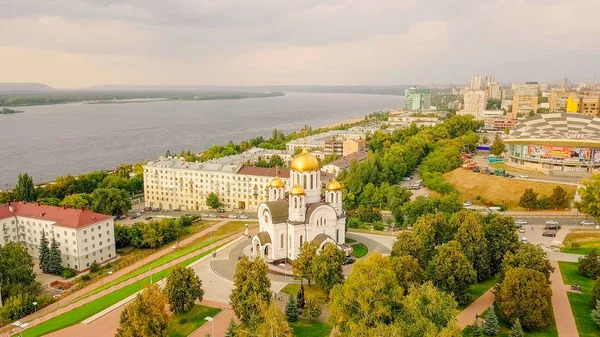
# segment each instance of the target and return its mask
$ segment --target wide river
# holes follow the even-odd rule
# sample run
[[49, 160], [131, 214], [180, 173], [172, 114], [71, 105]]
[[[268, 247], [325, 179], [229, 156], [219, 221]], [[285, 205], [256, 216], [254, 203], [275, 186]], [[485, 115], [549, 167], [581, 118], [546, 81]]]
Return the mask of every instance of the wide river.
[[174, 153], [183, 150], [201, 151], [215, 144], [225, 144], [230, 140], [237, 142], [260, 135], [269, 136], [275, 127], [287, 133], [301, 129], [305, 125], [320, 126], [402, 106], [404, 98], [400, 96], [355, 94], [327, 94], [288, 93], [280, 97], [230, 100], [188, 101], [170, 101], [117, 104], [70, 104], [22, 107], [25, 113], [0, 116], [0, 190], [15, 185], [18, 173], [27, 172], [33, 176], [35, 183], [51, 180], [57, 176], [68, 174], [79, 174], [91, 171], [116, 167], [120, 163], [130, 163], [153, 159], [169, 150]]

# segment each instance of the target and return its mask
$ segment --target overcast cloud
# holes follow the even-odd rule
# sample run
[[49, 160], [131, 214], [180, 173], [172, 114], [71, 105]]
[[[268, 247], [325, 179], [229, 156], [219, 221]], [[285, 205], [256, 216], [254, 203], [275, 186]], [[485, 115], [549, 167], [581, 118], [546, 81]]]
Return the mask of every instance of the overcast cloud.
[[41, 82], [57, 87], [70, 88], [104, 84], [203, 84], [226, 85], [303, 84], [425, 84], [435, 82], [467, 82], [471, 74], [493, 74], [503, 82], [530, 80], [557, 81], [566, 76], [575, 81], [593, 81], [596, 72], [600, 75], [600, 42], [600, 0], [203, 0], [120, 0], [0, 0], [0, 82]]

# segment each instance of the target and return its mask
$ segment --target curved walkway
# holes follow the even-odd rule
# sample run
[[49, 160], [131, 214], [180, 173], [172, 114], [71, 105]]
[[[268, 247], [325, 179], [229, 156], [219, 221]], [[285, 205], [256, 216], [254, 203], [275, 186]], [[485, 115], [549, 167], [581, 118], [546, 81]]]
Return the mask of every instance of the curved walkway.
[[472, 325], [475, 321], [477, 315], [481, 316], [487, 309], [489, 307], [493, 304], [495, 300], [495, 296], [492, 290], [493, 288], [486, 292], [478, 298], [466, 308], [457, 315], [456, 319], [461, 329], [463, 329], [469, 325]]
[[579, 336], [574, 318], [567, 295], [568, 286], [563, 283], [563, 281], [558, 263], [555, 261], [551, 261], [552, 266], [556, 269], [554, 271], [550, 276], [552, 292], [552, 304], [556, 326], [559, 336], [564, 337], [577, 337]]

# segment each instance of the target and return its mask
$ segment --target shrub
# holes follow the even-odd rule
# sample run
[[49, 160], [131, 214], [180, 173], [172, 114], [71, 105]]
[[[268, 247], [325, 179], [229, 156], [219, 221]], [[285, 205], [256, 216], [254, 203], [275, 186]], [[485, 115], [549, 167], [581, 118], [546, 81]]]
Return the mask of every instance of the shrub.
[[63, 268], [61, 274], [63, 278], [68, 279], [69, 279], [76, 276], [76, 272], [74, 269], [70, 268]]
[[595, 307], [597, 302], [600, 301], [600, 277], [599, 277], [596, 282], [592, 290], [591, 295], [589, 302], [590, 307]]
[[600, 257], [595, 249], [590, 252], [583, 258], [579, 258], [578, 268], [580, 274], [589, 278], [593, 278], [594, 279], [600, 277]]
[[35, 297], [33, 295], [26, 293], [20, 293], [16, 295], [9, 298], [4, 305], [2, 309], [2, 316], [6, 319], [13, 321], [19, 319], [28, 315], [34, 312], [34, 308], [33, 303], [35, 301]]
[[572, 242], [571, 244], [571, 248], [576, 249], [580, 249], [581, 247], [581, 243], [577, 242]]
[[385, 228], [385, 226], [383, 222], [381, 221], [375, 221], [373, 224], [373, 226], [374, 230], [381, 231], [383, 231]]
[[81, 276], [81, 280], [85, 282], [89, 281], [91, 280], [91, 276], [89, 274], [85, 274]]
[[348, 219], [347, 226], [349, 228], [360, 228], [362, 225], [361, 221], [357, 218], [353, 217], [351, 217]]
[[100, 266], [95, 260], [90, 266], [89, 270], [91, 273], [95, 273], [99, 271], [100, 271]]

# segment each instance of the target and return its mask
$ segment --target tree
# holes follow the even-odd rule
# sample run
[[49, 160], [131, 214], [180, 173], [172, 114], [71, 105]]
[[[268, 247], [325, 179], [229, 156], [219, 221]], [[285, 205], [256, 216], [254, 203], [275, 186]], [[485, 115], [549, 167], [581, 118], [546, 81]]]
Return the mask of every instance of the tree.
[[300, 280], [307, 279], [309, 287], [311, 286], [311, 280], [313, 277], [313, 272], [314, 270], [313, 265], [316, 258], [317, 254], [318, 247], [315, 242], [311, 241], [305, 241], [300, 248], [300, 252], [297, 258], [292, 262], [293, 268], [293, 274], [295, 279]]
[[74, 194], [66, 196], [60, 204], [61, 206], [65, 206], [67, 207], [76, 209], [87, 208], [90, 206], [91, 197], [89, 195], [85, 194]]
[[487, 245], [487, 241], [484, 234], [483, 227], [480, 223], [479, 218], [476, 214], [471, 212], [463, 221], [458, 230], [456, 235], [456, 239], [460, 244], [462, 250], [466, 257], [472, 264], [477, 273], [478, 281], [482, 281], [488, 279], [490, 276], [490, 260]]
[[529, 188], [524, 191], [524, 192], [519, 201], [519, 206], [528, 209], [534, 209], [538, 207], [538, 193], [534, 192], [533, 188]]
[[428, 270], [429, 278], [435, 286], [444, 291], [453, 294], [459, 303], [466, 303], [469, 297], [465, 292], [467, 288], [477, 280], [477, 275], [471, 264], [462, 251], [458, 242], [453, 240], [445, 244], [438, 248], [438, 253], [429, 264]]
[[400, 287], [390, 266], [388, 258], [376, 253], [363, 260], [356, 262], [351, 273], [343, 284], [336, 285], [332, 290], [329, 303], [331, 322], [343, 332], [353, 335], [358, 327], [373, 328], [380, 324], [388, 324], [394, 321], [395, 315], [400, 309], [404, 290]]
[[421, 267], [427, 266], [428, 261], [425, 257], [422, 238], [417, 236], [414, 232], [410, 231], [403, 231], [397, 235], [397, 238], [393, 245], [392, 249], [391, 256], [403, 256], [407, 255], [412, 256], [418, 260]]
[[483, 219], [484, 226], [483, 228], [488, 247], [488, 251], [490, 256], [490, 271], [491, 275], [495, 275], [500, 271], [502, 262], [506, 253], [509, 252], [515, 252], [520, 245], [518, 235], [515, 231], [514, 222], [512, 218], [496, 214], [491, 214]]
[[425, 279], [424, 271], [420, 266], [417, 259], [412, 256], [408, 255], [402, 256], [394, 256], [390, 258], [390, 266], [395, 275], [398, 282], [399, 286], [403, 288], [406, 294], [410, 286], [417, 286], [422, 283]]
[[509, 335], [509, 337], [524, 337], [524, 332], [523, 330], [519, 319], [516, 319], [516, 320], [511, 329]]
[[478, 321], [479, 320], [476, 320], [472, 327], [472, 336], [474, 337], [478, 337], [482, 336], [482, 328]]
[[168, 313], [165, 311], [166, 299], [157, 284], [149, 284], [130, 304], [126, 306], [120, 317], [120, 321], [116, 337], [166, 337], [169, 335], [167, 330], [168, 322]]
[[285, 315], [288, 321], [291, 322], [295, 322], [297, 321], [300, 314], [295, 297], [292, 295], [290, 295], [287, 304], [285, 308]]
[[380, 221], [382, 218], [381, 214], [379, 210], [367, 205], [360, 205], [356, 211], [356, 214], [359, 219], [363, 222], [371, 223], [376, 221]]
[[579, 188], [579, 194], [582, 200], [576, 204], [579, 210], [579, 211], [592, 217], [596, 219], [600, 219], [600, 174], [592, 174], [592, 177], [583, 181], [584, 188]]
[[19, 293], [7, 299], [4, 304], [2, 308], [2, 317], [7, 320], [12, 321], [17, 320], [30, 314], [34, 312], [35, 309], [32, 303], [37, 299], [33, 294], [27, 293]]
[[590, 307], [594, 307], [598, 300], [599, 302], [600, 300], [600, 276], [596, 281], [592, 290], [590, 297], [589, 303]]
[[235, 321], [231, 318], [227, 329], [225, 333], [225, 337], [236, 337], [236, 326]]
[[33, 178], [26, 173], [18, 174], [18, 180], [17, 184], [14, 189], [14, 196], [16, 201], [21, 201], [32, 202], [37, 200], [35, 189], [33, 181]]
[[230, 296], [230, 303], [237, 317], [247, 324], [250, 328], [254, 328], [257, 321], [257, 316], [263, 303], [269, 303], [272, 295], [270, 289], [271, 283], [267, 275], [268, 268], [264, 262], [258, 258], [251, 260], [246, 256], [242, 256], [237, 263], [234, 275], [234, 288]]
[[213, 192], [212, 192], [207, 196], [206, 205], [214, 209], [217, 209], [222, 207], [223, 205], [220, 200], [217, 194]]
[[305, 304], [302, 314], [311, 322], [316, 319], [321, 315], [322, 311], [321, 303], [317, 300], [317, 298], [311, 295], [307, 295], [306, 297]]
[[94, 191], [91, 196], [93, 200], [91, 206], [92, 210], [99, 213], [112, 215], [116, 217], [120, 217], [130, 210], [132, 205], [131, 201], [127, 192], [122, 190], [111, 188], [106, 189], [104, 188], [99, 188]]
[[11, 242], [7, 242], [4, 246], [0, 246], [0, 280], [2, 296], [4, 301], [13, 296], [23, 293], [29, 293], [37, 296], [40, 285], [36, 281], [33, 261], [26, 248], [19, 243]]
[[54, 237], [52, 238], [49, 255], [48, 264], [49, 269], [49, 273], [53, 274], [60, 275], [62, 271], [62, 263], [61, 252], [57, 242]]
[[495, 307], [492, 303], [492, 306], [490, 306], [485, 314], [484, 318], [484, 322], [482, 326], [482, 329], [485, 334], [489, 336], [496, 336], [499, 332], [500, 328], [498, 319], [496, 315], [495, 308]]
[[192, 309], [195, 304], [196, 300], [201, 301], [205, 292], [202, 288], [202, 282], [191, 268], [187, 268], [179, 265], [172, 268], [167, 277], [167, 282], [164, 289], [164, 293], [167, 298], [170, 305], [170, 310], [177, 314], [184, 313]]
[[569, 203], [569, 201], [567, 198], [567, 194], [566, 190], [559, 185], [553, 189], [553, 193], [552, 194], [549, 198], [549, 200], [552, 206], [556, 208], [563, 208], [568, 207]]
[[261, 320], [256, 329], [256, 335], [262, 337], [269, 337], [273, 336], [282, 337], [293, 337], [293, 333], [291, 328], [285, 318], [283, 314], [275, 303], [261, 303], [261, 308], [260, 312]]
[[495, 155], [498, 156], [502, 154], [505, 150], [505, 145], [501, 138], [497, 135], [495, 139], [490, 147], [490, 152]]
[[598, 301], [597, 300], [595, 309], [592, 310], [591, 314], [592, 318], [596, 324], [600, 327], [600, 301]]
[[589, 278], [594, 279], [600, 277], [600, 256], [596, 249], [591, 250], [585, 257], [579, 259], [578, 268], [580, 274]]
[[547, 257], [546, 253], [540, 248], [531, 244], [522, 244], [515, 253], [507, 253], [503, 261], [500, 276], [500, 282], [503, 279], [505, 274], [510, 268], [521, 267], [541, 272], [549, 282], [550, 275], [554, 270]]
[[39, 266], [43, 273], [50, 273], [50, 252], [49, 243], [44, 230], [42, 230], [42, 233], [40, 241], [39, 256]]
[[344, 282], [344, 277], [342, 267], [345, 257], [341, 250], [336, 246], [332, 244], [326, 244], [320, 253], [316, 258], [313, 264], [313, 276], [317, 284], [327, 295], [335, 285]]
[[525, 329], [532, 330], [537, 330], [545, 327], [552, 323], [553, 319], [551, 299], [552, 291], [544, 274], [538, 271], [521, 267], [516, 267], [508, 270], [496, 294], [496, 302], [498, 306], [501, 317], [508, 322], [513, 322], [518, 318]]
[[423, 246], [422, 245], [421, 257], [426, 261], [430, 260], [436, 245], [436, 232], [433, 223], [439, 221], [436, 216], [432, 214], [428, 214], [423, 216], [418, 219], [414, 225], [413, 232], [416, 236], [420, 238]]

